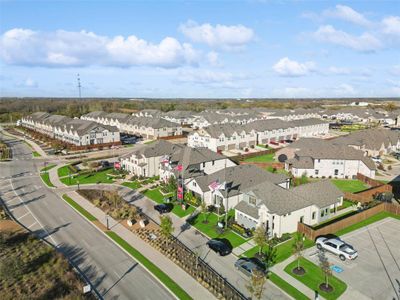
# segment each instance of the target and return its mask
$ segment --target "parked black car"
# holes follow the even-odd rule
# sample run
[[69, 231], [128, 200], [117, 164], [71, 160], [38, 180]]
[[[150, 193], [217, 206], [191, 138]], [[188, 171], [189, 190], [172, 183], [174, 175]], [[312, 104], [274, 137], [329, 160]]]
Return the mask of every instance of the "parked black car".
[[169, 204], [164, 203], [163, 204], [159, 204], [154, 206], [155, 207], [153, 208], [161, 214], [168, 213], [173, 209], [173, 205], [168, 203]]
[[212, 250], [217, 253], [221, 256], [225, 256], [231, 253], [232, 251], [232, 247], [225, 242], [219, 239], [212, 239], [207, 242], [208, 247]]

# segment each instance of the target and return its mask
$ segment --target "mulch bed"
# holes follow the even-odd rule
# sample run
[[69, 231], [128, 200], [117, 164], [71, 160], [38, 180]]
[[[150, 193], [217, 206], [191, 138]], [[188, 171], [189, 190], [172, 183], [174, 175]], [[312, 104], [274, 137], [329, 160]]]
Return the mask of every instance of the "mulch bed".
[[323, 283], [319, 285], [319, 289], [325, 292], [329, 293], [333, 291], [334, 290], [332, 286], [328, 284], [327, 286], [325, 283]]
[[306, 273], [304, 268], [300, 267], [299, 268], [295, 267], [292, 271], [295, 275], [301, 276], [305, 274]]

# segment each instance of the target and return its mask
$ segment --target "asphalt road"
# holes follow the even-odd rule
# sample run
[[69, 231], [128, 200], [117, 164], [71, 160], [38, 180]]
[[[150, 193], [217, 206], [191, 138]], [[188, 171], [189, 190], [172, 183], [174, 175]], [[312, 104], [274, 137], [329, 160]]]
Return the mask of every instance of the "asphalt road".
[[78, 214], [53, 191], [44, 186], [38, 174], [38, 169], [43, 167], [42, 163], [32, 159], [31, 150], [22, 142], [0, 134], [1, 138], [12, 144], [13, 156], [13, 161], [0, 163], [0, 196], [14, 216], [27, 228], [56, 246], [70, 258], [83, 272], [105, 299], [174, 299], [173, 295], [167, 290], [150, 274], [135, 261], [92, 225]]

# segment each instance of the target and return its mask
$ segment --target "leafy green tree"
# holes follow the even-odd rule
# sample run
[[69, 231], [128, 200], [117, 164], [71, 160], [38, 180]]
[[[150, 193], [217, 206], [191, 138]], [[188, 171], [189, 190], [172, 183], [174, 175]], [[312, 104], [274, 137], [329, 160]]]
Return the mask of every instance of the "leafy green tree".
[[266, 228], [264, 225], [260, 225], [255, 229], [253, 239], [256, 244], [259, 248], [259, 255], [263, 254], [262, 253], [263, 247], [267, 245], [267, 241], [268, 241], [266, 233]]
[[276, 263], [277, 254], [277, 250], [275, 246], [270, 242], [267, 245], [266, 251], [264, 253], [264, 263], [266, 267], [267, 271]]
[[200, 206], [201, 212], [203, 215], [203, 223], [206, 223], [208, 219], [208, 215], [209, 215], [208, 213], [207, 206], [205, 202], [206, 201], [202, 201]]
[[162, 237], [163, 235], [166, 239], [166, 242], [168, 246], [168, 242], [171, 237], [172, 232], [173, 234], [174, 229], [172, 220], [170, 216], [166, 215], [162, 216], [160, 216], [160, 226]]
[[300, 260], [303, 256], [304, 244], [304, 238], [302, 234], [298, 232], [297, 232], [294, 237], [293, 243], [292, 246], [292, 251], [295, 256], [296, 256], [297, 262], [297, 270], [301, 269], [300, 268]]

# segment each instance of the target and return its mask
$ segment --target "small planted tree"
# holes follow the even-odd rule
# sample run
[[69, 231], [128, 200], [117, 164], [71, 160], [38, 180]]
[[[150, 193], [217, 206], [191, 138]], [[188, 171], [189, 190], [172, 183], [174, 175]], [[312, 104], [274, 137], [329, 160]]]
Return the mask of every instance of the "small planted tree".
[[160, 226], [162, 237], [163, 235], [166, 239], [166, 243], [168, 246], [168, 242], [174, 230], [172, 219], [167, 215], [163, 215], [165, 216], [160, 216]]
[[330, 292], [334, 289], [329, 285], [329, 277], [332, 276], [332, 271], [330, 267], [330, 264], [327, 257], [326, 256], [324, 251], [320, 250], [318, 253], [319, 263], [320, 268], [323, 273], [325, 278], [325, 282], [320, 284], [319, 288], [324, 291], [326, 292]]
[[264, 253], [264, 263], [267, 271], [276, 263], [277, 251], [274, 245], [274, 244], [269, 242], [267, 245], [266, 251]]
[[200, 206], [201, 212], [203, 215], [203, 221], [202, 221], [204, 224], [208, 223], [208, 215], [209, 215], [206, 203], [204, 202], [206, 201], [202, 201]]
[[293, 268], [293, 273], [298, 274], [296, 275], [301, 275], [305, 273], [305, 269], [300, 266], [300, 261], [303, 256], [304, 246], [304, 241], [303, 236], [301, 233], [297, 232], [294, 237], [293, 243], [292, 246], [292, 251], [295, 256], [297, 260], [297, 266], [294, 270]]
[[246, 286], [247, 289], [251, 295], [251, 298], [260, 299], [262, 298], [265, 288], [266, 279], [265, 275], [262, 271], [256, 270], [254, 270], [252, 274], [251, 278], [249, 282]]
[[258, 253], [261, 257], [262, 253], [263, 247], [267, 245], [267, 241], [266, 229], [264, 225], [260, 225], [255, 229], [253, 239], [256, 244], [259, 248], [259, 251]]

